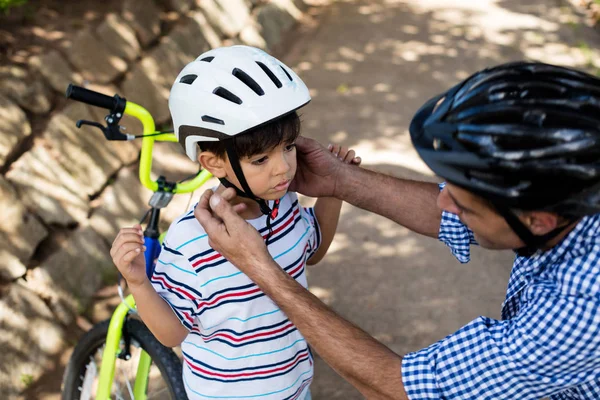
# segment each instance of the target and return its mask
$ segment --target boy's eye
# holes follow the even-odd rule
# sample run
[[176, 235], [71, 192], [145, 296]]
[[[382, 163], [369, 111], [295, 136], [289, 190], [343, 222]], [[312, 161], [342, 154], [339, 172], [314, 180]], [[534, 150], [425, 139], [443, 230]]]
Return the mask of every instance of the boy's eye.
[[291, 144], [290, 144], [286, 146], [285, 147], [285, 151], [289, 151], [288, 152], [293, 150], [296, 146], [296, 145], [297, 144], [293, 143]]
[[259, 165], [263, 164], [267, 161], [268, 157], [266, 156], [264, 156], [257, 160], [252, 161], [252, 164], [255, 165]]

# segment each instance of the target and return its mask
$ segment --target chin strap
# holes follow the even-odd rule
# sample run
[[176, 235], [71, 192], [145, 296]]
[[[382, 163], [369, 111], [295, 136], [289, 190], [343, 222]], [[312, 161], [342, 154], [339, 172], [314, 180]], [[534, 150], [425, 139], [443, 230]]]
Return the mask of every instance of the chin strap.
[[235, 174], [243, 189], [242, 190], [230, 182], [223, 178], [219, 178], [220, 182], [227, 188], [234, 188], [238, 196], [251, 199], [257, 202], [262, 213], [267, 216], [267, 224], [268, 233], [266, 239], [267, 246], [272, 233], [271, 220], [277, 218], [280, 200], [275, 200], [274, 203], [273, 208], [270, 208], [268, 203], [266, 200], [259, 198], [253, 194], [245, 178], [237, 155], [235, 151], [234, 144], [235, 137], [230, 140], [225, 140], [225, 145], [230, 163]]
[[509, 208], [503, 206], [495, 205], [496, 209], [499, 213], [506, 221], [511, 228], [525, 244], [525, 246], [514, 250], [519, 256], [528, 257], [532, 255], [545, 244], [550, 240], [562, 233], [573, 221], [569, 221], [566, 225], [559, 227], [544, 235], [534, 235]]

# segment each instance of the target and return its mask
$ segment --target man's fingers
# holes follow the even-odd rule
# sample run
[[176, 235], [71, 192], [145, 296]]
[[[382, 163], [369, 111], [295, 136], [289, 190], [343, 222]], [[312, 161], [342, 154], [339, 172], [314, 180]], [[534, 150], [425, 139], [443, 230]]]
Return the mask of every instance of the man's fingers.
[[226, 227], [229, 231], [229, 225], [238, 223], [239, 221], [243, 221], [240, 216], [236, 213], [230, 203], [224, 200], [221, 195], [217, 194], [213, 194], [210, 199], [210, 207], [216, 216], [222, 219]]
[[235, 212], [238, 214], [242, 213], [243, 212], [247, 209], [247, 207], [245, 203], [238, 203], [240, 204], [236, 204], [233, 208], [234, 212]]
[[301, 136], [300, 136], [296, 139], [295, 144], [298, 152], [303, 153], [307, 153], [313, 150], [320, 148], [321, 146], [317, 141]]
[[212, 209], [210, 205], [210, 201], [213, 196], [217, 196], [222, 202], [228, 204], [227, 201], [223, 201], [221, 197], [209, 189], [202, 195], [200, 200], [194, 211], [194, 215], [209, 236], [217, 233], [220, 228], [223, 224], [221, 220], [219, 220], [220, 216], [215, 216]]
[[222, 198], [229, 202], [234, 199], [237, 195], [236, 190], [233, 188], [227, 188], [226, 190], [221, 193]]

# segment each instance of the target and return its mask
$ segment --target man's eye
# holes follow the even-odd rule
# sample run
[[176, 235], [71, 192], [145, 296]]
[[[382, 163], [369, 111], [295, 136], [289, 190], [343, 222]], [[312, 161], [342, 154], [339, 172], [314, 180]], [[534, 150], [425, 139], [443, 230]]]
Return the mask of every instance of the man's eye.
[[265, 163], [266, 162], [268, 158], [266, 157], [267, 156], [263, 157], [259, 159], [252, 162], [252, 164], [256, 165], [260, 165]]

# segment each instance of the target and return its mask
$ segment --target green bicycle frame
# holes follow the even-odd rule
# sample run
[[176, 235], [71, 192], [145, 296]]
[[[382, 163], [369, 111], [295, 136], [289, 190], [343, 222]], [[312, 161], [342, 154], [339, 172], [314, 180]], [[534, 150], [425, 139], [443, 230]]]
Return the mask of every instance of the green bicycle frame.
[[[108, 330], [105, 348], [103, 352], [96, 400], [109, 400], [114, 377], [116, 360], [121, 350], [120, 345], [122, 337], [122, 330], [128, 313], [135, 308], [134, 296], [130, 295], [125, 298], [125, 302], [120, 304], [112, 315]], [[155, 123], [150, 113], [142, 107], [134, 103], [127, 101], [124, 113], [135, 117], [143, 123], [143, 140], [140, 158], [139, 179], [143, 185], [154, 192], [159, 190], [158, 183], [151, 179], [152, 156], [153, 145], [155, 141], [177, 142], [175, 135], [167, 133], [162, 135], [149, 136], [155, 132]], [[135, 400], [145, 400], [149, 373], [152, 360], [149, 354], [142, 349], [138, 366], [133, 392]], [[175, 193], [188, 193], [196, 190], [213, 176], [207, 171], [203, 169], [193, 180], [177, 184], [173, 191]]]

